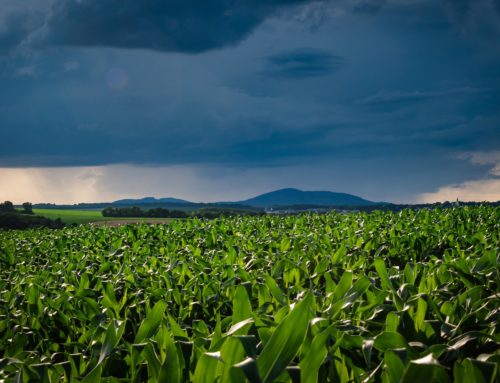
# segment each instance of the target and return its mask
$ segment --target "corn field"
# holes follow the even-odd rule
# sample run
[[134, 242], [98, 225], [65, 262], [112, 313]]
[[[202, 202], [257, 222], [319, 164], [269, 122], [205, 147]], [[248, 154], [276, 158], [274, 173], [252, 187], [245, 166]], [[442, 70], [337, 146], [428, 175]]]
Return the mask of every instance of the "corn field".
[[134, 225], [110, 228], [85, 225], [58, 230], [0, 231], [0, 382], [171, 382], [302, 382], [416, 382], [500, 382], [500, 291], [500, 209], [486, 206], [435, 210], [288, 216], [238, 217], [213, 220], [179, 220], [167, 225]]

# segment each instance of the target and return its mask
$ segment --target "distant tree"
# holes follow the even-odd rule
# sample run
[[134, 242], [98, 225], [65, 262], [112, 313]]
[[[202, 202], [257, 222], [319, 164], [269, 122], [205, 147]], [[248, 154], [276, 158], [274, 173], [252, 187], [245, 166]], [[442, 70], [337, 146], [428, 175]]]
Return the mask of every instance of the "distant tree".
[[102, 215], [105, 217], [144, 217], [145, 213], [141, 208], [137, 207], [128, 207], [118, 208], [108, 207], [102, 210]]
[[13, 203], [10, 201], [5, 201], [5, 202], [0, 204], [0, 211], [3, 212], [15, 212], [15, 209]]
[[155, 208], [147, 210], [144, 210], [138, 207], [123, 207], [115, 208], [111, 207], [107, 207], [101, 211], [104, 217], [140, 217], [163, 218], [185, 218], [189, 216], [185, 211], [169, 210], [162, 208]]
[[23, 211], [24, 214], [33, 214], [33, 208], [32, 203], [28, 202], [26, 202], [22, 204], [24, 210]]
[[43, 217], [34, 215], [27, 215], [19, 214], [15, 212], [9, 212], [0, 214], [0, 229], [26, 229], [38, 227], [42, 227], [53, 228], [55, 229], [64, 227], [63, 223], [60, 219], [52, 220], [48, 218]]
[[186, 212], [177, 210], [171, 210], [170, 213], [169, 217], [174, 218], [187, 218], [188, 216], [188, 214]]
[[108, 217], [113, 216], [113, 215], [115, 211], [116, 210], [111, 207], [107, 207], [102, 210], [102, 214], [104, 217]]

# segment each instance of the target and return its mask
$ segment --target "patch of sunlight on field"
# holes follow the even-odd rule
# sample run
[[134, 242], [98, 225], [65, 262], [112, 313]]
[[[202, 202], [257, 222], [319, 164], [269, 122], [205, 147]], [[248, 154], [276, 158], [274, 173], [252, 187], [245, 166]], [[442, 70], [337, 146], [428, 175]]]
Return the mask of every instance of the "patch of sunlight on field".
[[64, 223], [69, 224], [75, 223], [79, 224], [107, 220], [108, 218], [102, 216], [101, 211], [95, 210], [82, 210], [60, 209], [33, 209], [34, 213], [48, 218], [55, 219], [60, 218]]
[[62, 209], [33, 209], [33, 212], [38, 215], [53, 219], [59, 218], [66, 224], [82, 224], [98, 222], [106, 225], [109, 222], [112, 227], [123, 223], [157, 223], [161, 224], [170, 222], [173, 219], [167, 218], [156, 218], [142, 217], [138, 218], [118, 217], [103, 217], [100, 210], [84, 210]]

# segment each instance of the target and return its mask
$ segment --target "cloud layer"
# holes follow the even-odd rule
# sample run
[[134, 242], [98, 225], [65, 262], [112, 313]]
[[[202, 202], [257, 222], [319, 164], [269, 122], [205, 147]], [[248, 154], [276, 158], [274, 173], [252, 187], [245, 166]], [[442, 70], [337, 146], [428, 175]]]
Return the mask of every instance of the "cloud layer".
[[458, 199], [460, 201], [500, 201], [500, 151], [477, 152], [467, 152], [458, 154], [458, 158], [462, 159], [476, 165], [482, 165], [488, 168], [488, 176], [484, 178], [467, 181], [457, 184], [448, 185], [440, 187], [434, 192], [423, 193], [417, 197], [417, 201], [425, 203], [429, 203], [437, 201], [454, 201]]
[[345, 60], [341, 57], [320, 49], [302, 48], [278, 53], [272, 55], [267, 58], [268, 62], [268, 68], [262, 73], [268, 76], [275, 77], [280, 77], [286, 79], [292, 79], [314, 77], [327, 75], [336, 71], [341, 68]]
[[[217, 168], [211, 175], [224, 191], [242, 179], [223, 177], [224, 172], [251, 170], [253, 176], [274, 186], [296, 186], [347, 191], [373, 199], [405, 202], [448, 185], [461, 185], [472, 180], [488, 180], [498, 174], [498, 163], [483, 154], [499, 151], [500, 99], [500, 33], [497, 0], [458, 1], [409, 0], [248, 0], [184, 1], [134, 0], [3, 0], [0, 27], [0, 167], [34, 168], [49, 167], [102, 168], [125, 165], [153, 169], [181, 166], [185, 169]], [[149, 177], [161, 177], [161, 173], [150, 170]]]
[[417, 202], [426, 203], [453, 201], [459, 200], [464, 202], [475, 201], [481, 202], [486, 201], [500, 201], [500, 179], [486, 179], [484, 180], [467, 181], [461, 184], [441, 187], [436, 192], [424, 193], [417, 198]]
[[488, 165], [492, 166], [489, 172], [491, 175], [500, 177], [500, 149], [499, 151], [481, 152], [468, 152], [460, 154], [459, 157], [460, 158], [467, 160], [474, 164], [481, 165]]
[[44, 17], [28, 12], [14, 14], [7, 19], [6, 33], [0, 35], [0, 45], [4, 51], [14, 48], [23, 41], [36, 45], [43, 45], [93, 47], [111, 47], [133, 49], [146, 49], [171, 52], [199, 53], [236, 44], [246, 37], [269, 16], [276, 15], [288, 7], [303, 4], [307, 0], [261, 0], [239, 1], [217, 0], [208, 2], [201, 0], [171, 0], [167, 1], [151, 0], [140, 1], [130, 0], [55, 0]]

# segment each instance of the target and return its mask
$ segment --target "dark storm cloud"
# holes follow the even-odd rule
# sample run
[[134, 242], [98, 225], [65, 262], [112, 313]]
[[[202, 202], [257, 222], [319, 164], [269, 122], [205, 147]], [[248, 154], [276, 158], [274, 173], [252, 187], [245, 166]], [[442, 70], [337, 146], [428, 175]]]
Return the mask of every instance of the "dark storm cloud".
[[[425, 7], [429, 0], [407, 3], [396, 0], [321, 0], [317, 1], [305, 0], [170, 0], [166, 1], [154, 0], [54, 0], [50, 7], [46, 6], [44, 13], [32, 6], [18, 6], [15, 13], [7, 16], [7, 20], [0, 24], [0, 53], [8, 52], [25, 42], [29, 46], [43, 47], [48, 45], [94, 47], [110, 47], [191, 53], [199, 53], [236, 44], [246, 37], [268, 17], [279, 14], [284, 9], [299, 5], [323, 4], [335, 7], [345, 12], [376, 14], [384, 8], [399, 9], [402, 13], [407, 9], [413, 10]], [[465, 21], [474, 17], [478, 20], [484, 20], [484, 15], [488, 16], [487, 24], [491, 22], [491, 15], [488, 15], [488, 4], [500, 14], [500, 0], [482, 0], [474, 2], [470, 0], [442, 0], [442, 4], [447, 5], [452, 21], [461, 28], [470, 28]], [[328, 14], [326, 6], [322, 12]]]
[[247, 36], [262, 21], [286, 7], [306, 2], [306, 0], [256, 0], [242, 1], [220, 0], [211, 1], [201, 0], [172, 0], [168, 1], [152, 0], [139, 1], [135, 0], [95, 0], [75, 1], [57, 0], [53, 6], [47, 18], [46, 24], [35, 39], [54, 45], [79, 46], [97, 46], [127, 48], [134, 48], [192, 53], [197, 53], [236, 44]]
[[[16, 6], [0, 15], [0, 166], [69, 166], [121, 164], [185, 165], [213, 164], [226, 169], [258, 167], [269, 170], [278, 165], [304, 166], [304, 174], [317, 174], [322, 180], [331, 171], [359, 187], [360, 178], [367, 188], [378, 181], [384, 191], [393, 179], [403, 180], [400, 195], [419, 192], [451, 182], [459, 183], [480, 175], [485, 170], [472, 165], [467, 173], [456, 159], [457, 153], [493, 151], [500, 147], [499, 123], [500, 77], [498, 46], [500, 28], [495, 30], [499, 0], [463, 1], [455, 6], [450, 0], [350, 0], [314, 1], [216, 0], [212, 1], [108, 0], [54, 0], [42, 13]], [[307, 24], [310, 16], [322, 22], [312, 29]], [[20, 54], [1, 55], [21, 45]], [[489, 27], [477, 29], [482, 18]], [[18, 4], [19, 0], [0, 0]]]
[[448, 12], [448, 16], [450, 21], [458, 31], [465, 35], [480, 36], [484, 40], [491, 41], [493, 44], [498, 46], [496, 37], [494, 34], [500, 30], [500, 0], [446, 0], [444, 3]]
[[499, 15], [500, 15], [500, 0], [494, 0], [494, 4], [496, 8]]
[[8, 53], [20, 45], [27, 36], [42, 25], [44, 20], [44, 14], [40, 12], [27, 13], [21, 12], [15, 12], [6, 16], [2, 23], [0, 20], [0, 55]]
[[356, 12], [364, 13], [368, 13], [372, 14], [378, 12], [387, 2], [387, 0], [365, 0], [361, 1], [355, 2], [354, 3], [353, 11]]
[[267, 58], [267, 67], [263, 74], [274, 77], [280, 77], [290, 79], [323, 76], [336, 71], [344, 64], [344, 59], [341, 57], [320, 49], [303, 48], [290, 51], [278, 53]]
[[365, 105], [380, 105], [395, 104], [410, 103], [440, 98], [452, 97], [478, 93], [482, 90], [469, 87], [465, 87], [461, 88], [457, 88], [438, 91], [415, 91], [411, 92], [395, 91], [381, 91], [358, 102], [358, 104]]
[[[482, 6], [483, 11], [486, 10], [488, 5], [491, 5], [493, 9], [497, 11], [500, 16], [500, 0], [446, 0], [445, 2], [448, 6], [454, 13], [458, 17], [463, 21], [463, 19], [471, 15], [472, 11], [477, 13], [478, 8], [477, 7], [478, 5]], [[475, 16], [483, 16], [480, 11], [480, 14]]]

